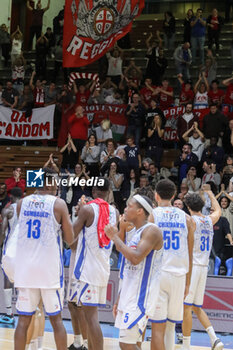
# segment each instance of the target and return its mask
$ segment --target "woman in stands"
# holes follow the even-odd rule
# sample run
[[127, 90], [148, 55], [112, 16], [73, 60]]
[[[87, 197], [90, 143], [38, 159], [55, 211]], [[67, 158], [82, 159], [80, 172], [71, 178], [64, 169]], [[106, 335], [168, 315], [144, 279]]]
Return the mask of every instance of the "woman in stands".
[[188, 169], [186, 176], [187, 177], [182, 180], [182, 184], [187, 184], [188, 188], [188, 193], [193, 193], [198, 192], [201, 186], [201, 178], [198, 178], [197, 175], [197, 170], [195, 166], [190, 166]]
[[108, 175], [108, 179], [110, 183], [110, 187], [113, 193], [114, 199], [114, 201], [116, 204], [121, 214], [123, 212], [123, 208], [122, 206], [123, 202], [121, 192], [121, 186], [123, 182], [124, 178], [124, 175], [119, 173], [119, 169], [117, 164], [113, 161], [112, 162], [109, 169]]
[[85, 164], [90, 177], [97, 176], [99, 176], [99, 164], [100, 148], [97, 144], [97, 140], [95, 135], [93, 134], [89, 136], [85, 146], [83, 147], [82, 151], [81, 158]]
[[233, 197], [229, 195], [226, 191], [221, 191], [221, 192], [217, 194], [216, 199], [218, 199], [222, 212], [222, 216], [227, 218], [230, 224], [231, 233], [233, 234]]
[[202, 72], [199, 76], [199, 78], [194, 87], [194, 92], [195, 96], [194, 99], [194, 108], [197, 109], [201, 109], [208, 108], [208, 99], [209, 85], [204, 72]]

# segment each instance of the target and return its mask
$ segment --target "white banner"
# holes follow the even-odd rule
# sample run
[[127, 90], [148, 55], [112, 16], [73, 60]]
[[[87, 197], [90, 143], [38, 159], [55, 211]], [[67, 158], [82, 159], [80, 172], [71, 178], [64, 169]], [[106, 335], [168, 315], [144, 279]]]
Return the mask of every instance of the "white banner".
[[37, 108], [32, 110], [32, 115], [26, 119], [25, 115], [25, 111], [12, 110], [8, 108], [0, 106], [0, 139], [25, 140], [51, 139], [53, 138], [53, 133], [54, 115], [55, 105], [49, 105], [51, 106], [41, 108]]

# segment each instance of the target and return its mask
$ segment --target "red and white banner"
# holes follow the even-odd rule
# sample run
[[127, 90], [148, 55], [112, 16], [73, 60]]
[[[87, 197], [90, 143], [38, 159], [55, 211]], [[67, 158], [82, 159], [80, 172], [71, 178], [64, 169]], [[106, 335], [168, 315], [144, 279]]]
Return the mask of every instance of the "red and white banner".
[[[178, 117], [183, 114], [185, 113], [185, 107], [183, 106], [180, 107], [176, 106], [177, 107], [172, 107], [165, 110], [163, 112], [167, 120], [167, 121], [165, 125], [164, 138], [165, 141], [178, 141], [177, 127]], [[205, 115], [209, 113], [209, 109], [208, 108], [206, 109], [194, 109], [193, 112], [198, 115], [200, 124], [201, 129], [202, 127], [202, 122]]]
[[127, 34], [132, 29], [132, 22], [135, 17], [139, 16], [144, 6], [144, 0], [103, 0], [99, 1], [95, 0], [66, 0], [65, 7], [63, 46], [63, 67], [78, 67], [85, 66], [97, 60], [107, 52], [115, 43], [118, 40]]
[[25, 112], [14, 110], [4, 107], [0, 106], [0, 139], [28, 140], [49, 139], [53, 139], [53, 133], [54, 115], [55, 105], [49, 105], [51, 106], [41, 108], [33, 109], [31, 117], [25, 118]]

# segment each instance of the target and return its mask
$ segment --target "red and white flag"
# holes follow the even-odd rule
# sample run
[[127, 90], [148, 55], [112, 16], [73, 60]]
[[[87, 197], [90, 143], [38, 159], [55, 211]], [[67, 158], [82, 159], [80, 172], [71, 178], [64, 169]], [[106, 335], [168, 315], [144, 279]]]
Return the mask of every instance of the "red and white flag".
[[124, 36], [131, 30], [133, 19], [139, 15], [144, 7], [144, 0], [66, 0], [65, 7], [64, 29], [63, 42], [63, 67], [79, 67], [87, 65], [97, 60], [107, 52], [115, 43], [118, 40]]

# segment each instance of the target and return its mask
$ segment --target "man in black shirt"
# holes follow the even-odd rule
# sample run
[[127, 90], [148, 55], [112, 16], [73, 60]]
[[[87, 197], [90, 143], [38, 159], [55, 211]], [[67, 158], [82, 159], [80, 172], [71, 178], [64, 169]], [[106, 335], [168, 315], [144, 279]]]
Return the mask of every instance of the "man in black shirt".
[[[226, 260], [233, 255], [231, 254], [233, 253], [228, 252], [226, 246], [225, 248], [225, 243], [233, 245], [233, 239], [230, 232], [230, 227], [229, 222], [225, 217], [221, 216], [217, 223], [214, 226], [213, 246], [215, 254], [222, 260]], [[212, 208], [211, 207], [210, 214], [212, 210]]]
[[211, 137], [218, 137], [216, 138], [222, 137], [228, 125], [228, 121], [226, 116], [220, 112], [215, 104], [210, 105], [210, 110], [209, 114], [205, 115], [203, 121], [203, 132], [206, 139], [206, 140], [210, 140]]
[[6, 86], [6, 90], [5, 88], [2, 94], [2, 98], [3, 104], [5, 107], [9, 107], [12, 109], [16, 108], [16, 107], [18, 103], [18, 94], [17, 90], [14, 89], [11, 81], [7, 81]]
[[141, 136], [142, 126], [144, 125], [145, 115], [145, 110], [140, 100], [139, 94], [135, 93], [132, 97], [133, 102], [128, 105], [126, 111], [126, 116], [128, 120], [128, 131], [127, 129], [128, 135], [134, 136], [135, 142], [135, 143], [139, 148], [139, 144]]

